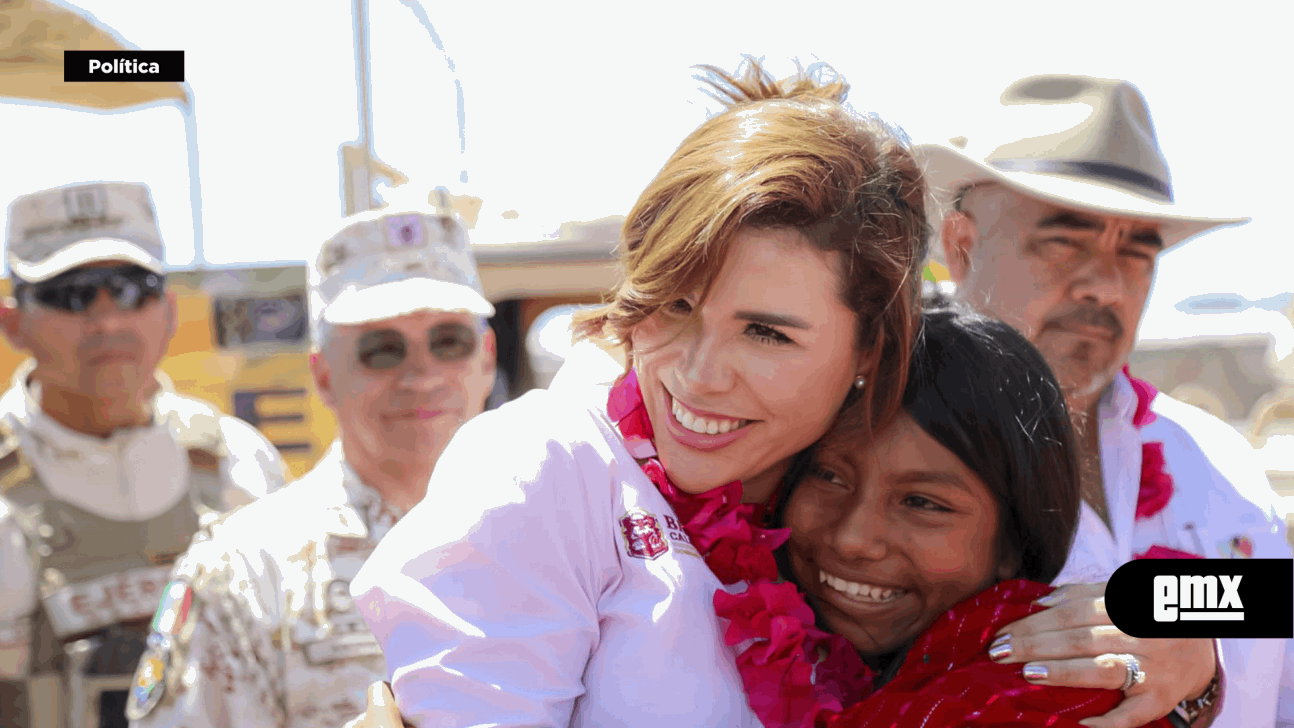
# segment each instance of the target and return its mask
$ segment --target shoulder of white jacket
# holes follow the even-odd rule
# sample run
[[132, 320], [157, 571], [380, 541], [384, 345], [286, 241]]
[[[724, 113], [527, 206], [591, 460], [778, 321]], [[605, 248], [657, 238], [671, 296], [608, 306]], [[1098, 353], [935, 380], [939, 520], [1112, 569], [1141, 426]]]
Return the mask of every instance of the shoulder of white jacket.
[[216, 519], [205, 531], [203, 553], [222, 561], [227, 554], [261, 552], [271, 559], [285, 550], [294, 553], [327, 522], [327, 514], [345, 500], [340, 470], [326, 457], [310, 471], [286, 487], [271, 492]]
[[17, 416], [21, 414], [25, 409], [25, 395], [21, 388], [16, 384], [12, 384], [8, 389], [4, 390], [0, 397], [0, 417]]
[[569, 351], [566, 360], [562, 363], [549, 386], [549, 390], [557, 390], [588, 385], [611, 384], [625, 372], [625, 364], [613, 354], [590, 340], [584, 340], [576, 343]]
[[191, 450], [202, 450], [208, 452], [214, 459], [225, 458], [228, 454], [219, 422], [223, 415], [217, 407], [210, 402], [169, 390], [164, 390], [158, 394], [156, 401], [156, 409], [167, 421], [181, 447]]
[[1152, 410], [1156, 416], [1156, 420], [1145, 427], [1146, 440], [1161, 440], [1171, 437], [1175, 439], [1192, 441], [1203, 451], [1207, 453], [1222, 449], [1232, 450], [1249, 455], [1257, 462], [1252, 446], [1244, 436], [1232, 426], [1203, 410], [1175, 399], [1163, 393], [1158, 393], [1152, 404]]
[[475, 443], [485, 439], [496, 445], [542, 445], [557, 443], [566, 447], [582, 442], [599, 439], [596, 422], [588, 398], [568, 390], [541, 390], [535, 389], [495, 409], [483, 413], [466, 422], [455, 439], [469, 440]]
[[278, 461], [281, 457], [276, 449], [260, 430], [249, 423], [237, 417], [222, 414], [218, 419], [218, 423], [230, 454], [241, 460], [261, 455], [267, 457], [273, 461]]
[[[1251, 443], [1231, 425], [1200, 409], [1160, 393], [1151, 405], [1157, 419], [1145, 427], [1144, 440], [1160, 442], [1187, 450], [1194, 450], [1201, 459], [1201, 465], [1211, 465], [1238, 495], [1261, 510], [1269, 517], [1273, 515], [1277, 497]], [[1166, 450], [1165, 454], [1172, 467], [1172, 453]]]
[[12, 504], [0, 494], [0, 554], [14, 548], [26, 554], [26, 533], [21, 524]]

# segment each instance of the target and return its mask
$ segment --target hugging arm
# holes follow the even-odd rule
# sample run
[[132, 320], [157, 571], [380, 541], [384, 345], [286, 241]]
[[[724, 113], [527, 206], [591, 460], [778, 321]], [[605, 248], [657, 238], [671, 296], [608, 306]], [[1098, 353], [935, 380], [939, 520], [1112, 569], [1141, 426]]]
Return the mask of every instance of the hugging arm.
[[[1180, 701], [1202, 696], [1220, 671], [1214, 639], [1141, 639], [1132, 637], [1115, 628], [1104, 608], [1104, 584], [1067, 585], [1056, 590], [1045, 603], [1051, 607], [1002, 628], [995, 637], [1009, 636], [1010, 653], [998, 661], [1003, 664], [1029, 663], [1047, 668], [1047, 677], [1037, 684], [1119, 689], [1128, 675], [1123, 662], [1108, 656], [1132, 653], [1147, 676], [1145, 681], [1126, 690], [1123, 702], [1104, 716], [1084, 720], [1082, 724], [1097, 728], [1134, 728], [1172, 713]], [[1193, 723], [1191, 728], [1206, 728], [1221, 705], [1220, 700]]]
[[[584, 671], [599, 638], [598, 601], [604, 576], [614, 565], [608, 521], [609, 494], [590, 494], [583, 484], [587, 479], [566, 447], [523, 435], [514, 440], [487, 414], [462, 428], [438, 463], [425, 498], [383, 540], [351, 586], [357, 605], [384, 650], [396, 703], [404, 719], [417, 726], [568, 726], [576, 700], [584, 693]], [[501, 441], [509, 443], [508, 457], [487, 456]]]

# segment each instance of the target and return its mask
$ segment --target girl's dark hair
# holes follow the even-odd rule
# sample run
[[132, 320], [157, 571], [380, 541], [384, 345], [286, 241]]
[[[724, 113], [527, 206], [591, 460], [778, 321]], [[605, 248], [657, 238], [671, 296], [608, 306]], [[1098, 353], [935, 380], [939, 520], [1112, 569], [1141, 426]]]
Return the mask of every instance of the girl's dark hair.
[[1080, 510], [1080, 476], [1073, 431], [1062, 390], [1044, 357], [1024, 336], [1005, 323], [950, 306], [925, 312], [903, 399], [903, 408], [925, 432], [954, 454], [984, 482], [999, 506], [999, 555], [1018, 558], [1019, 569], [1013, 576], [1049, 584], [1062, 570], [1076, 532]]
[[[1061, 388], [1045, 359], [1026, 338], [1007, 324], [951, 306], [924, 311], [901, 407], [929, 435], [954, 454], [984, 482], [999, 507], [998, 554], [1019, 564], [1013, 576], [1049, 584], [1063, 567], [1076, 532], [1080, 506], [1079, 468], [1071, 423]], [[788, 474], [787, 496], [780, 500], [777, 522], [794, 486], [803, 477], [814, 454], [810, 451], [800, 454]]]

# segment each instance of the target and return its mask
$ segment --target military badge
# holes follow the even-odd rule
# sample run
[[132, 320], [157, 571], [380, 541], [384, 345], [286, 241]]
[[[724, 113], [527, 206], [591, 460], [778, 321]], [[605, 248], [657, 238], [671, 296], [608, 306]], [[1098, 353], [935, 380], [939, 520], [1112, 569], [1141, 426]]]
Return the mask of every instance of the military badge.
[[165, 635], [154, 634], [149, 637], [147, 646], [136, 670], [134, 680], [129, 690], [125, 712], [127, 718], [133, 721], [142, 720], [159, 704], [166, 690], [166, 678], [171, 662], [171, 638]]
[[389, 244], [396, 249], [418, 248], [425, 247], [426, 243], [420, 215], [406, 215], [387, 218], [388, 236]]
[[1251, 540], [1247, 536], [1237, 535], [1228, 540], [1219, 543], [1219, 552], [1223, 558], [1252, 558], [1253, 554], [1253, 545]]
[[638, 558], [654, 560], [669, 550], [663, 532], [654, 516], [641, 509], [634, 508], [629, 510], [619, 521], [629, 555]]
[[343, 557], [359, 553], [365, 560], [375, 547], [375, 543], [364, 537], [329, 534], [325, 545], [328, 561], [335, 561]]
[[188, 622], [193, 600], [193, 590], [188, 584], [182, 581], [174, 581], [167, 584], [164, 590], [158, 608], [151, 625], [150, 630], [155, 633], [168, 636], [176, 636], [180, 634]]
[[92, 185], [68, 190], [64, 192], [65, 211], [70, 222], [82, 222], [106, 218], [106, 191], [101, 185]]

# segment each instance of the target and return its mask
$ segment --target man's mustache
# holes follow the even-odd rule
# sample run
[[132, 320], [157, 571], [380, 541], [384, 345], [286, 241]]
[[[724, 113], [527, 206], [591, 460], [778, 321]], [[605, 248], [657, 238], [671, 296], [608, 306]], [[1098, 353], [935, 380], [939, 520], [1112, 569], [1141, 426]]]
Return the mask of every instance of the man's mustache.
[[1064, 313], [1048, 320], [1047, 326], [1065, 329], [1074, 329], [1084, 327], [1094, 327], [1106, 329], [1114, 340], [1120, 338], [1124, 335], [1124, 328], [1118, 316], [1111, 308], [1102, 306], [1083, 306]]

